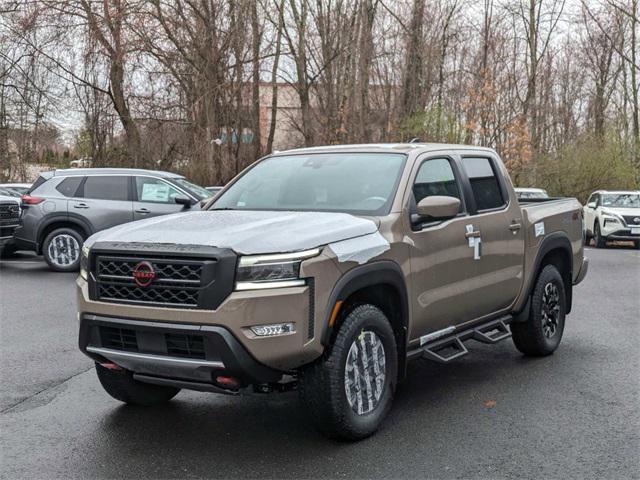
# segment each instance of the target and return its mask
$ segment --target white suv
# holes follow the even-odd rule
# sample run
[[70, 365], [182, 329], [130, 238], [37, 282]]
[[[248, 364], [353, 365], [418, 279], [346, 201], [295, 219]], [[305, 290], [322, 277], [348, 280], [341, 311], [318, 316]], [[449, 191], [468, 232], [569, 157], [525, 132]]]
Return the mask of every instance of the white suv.
[[601, 248], [606, 247], [606, 241], [611, 240], [633, 241], [636, 248], [640, 248], [640, 191], [596, 191], [589, 198], [584, 208], [584, 217], [587, 240], [593, 237], [596, 247]]

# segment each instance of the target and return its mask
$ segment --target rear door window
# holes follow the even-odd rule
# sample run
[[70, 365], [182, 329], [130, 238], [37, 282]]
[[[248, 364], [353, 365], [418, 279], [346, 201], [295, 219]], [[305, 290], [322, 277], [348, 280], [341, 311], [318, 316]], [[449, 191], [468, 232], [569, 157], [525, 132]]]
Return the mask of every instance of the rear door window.
[[476, 209], [479, 211], [496, 209], [502, 207], [506, 204], [497, 174], [493, 165], [489, 158], [479, 157], [463, 157], [462, 161], [463, 167], [469, 179], [476, 204]]
[[89, 199], [96, 199], [120, 201], [127, 201], [129, 198], [129, 176], [88, 176], [84, 184], [84, 188], [83, 197]]
[[58, 192], [67, 197], [74, 197], [76, 194], [81, 183], [84, 178], [83, 176], [73, 176], [66, 178], [55, 187]]

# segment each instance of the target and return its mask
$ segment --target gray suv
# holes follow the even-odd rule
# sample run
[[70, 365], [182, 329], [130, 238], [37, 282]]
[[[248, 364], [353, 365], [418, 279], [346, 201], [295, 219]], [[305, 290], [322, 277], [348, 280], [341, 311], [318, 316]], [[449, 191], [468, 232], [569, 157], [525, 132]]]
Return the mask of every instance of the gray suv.
[[85, 239], [94, 233], [110, 227], [137, 220], [199, 208], [200, 202], [213, 194], [188, 181], [182, 176], [167, 172], [132, 169], [100, 168], [49, 171], [41, 174], [34, 184], [29, 193], [22, 197], [22, 223], [15, 232], [15, 242], [19, 249], [31, 250], [43, 255], [50, 268], [56, 271], [76, 271], [79, 267], [81, 250]]

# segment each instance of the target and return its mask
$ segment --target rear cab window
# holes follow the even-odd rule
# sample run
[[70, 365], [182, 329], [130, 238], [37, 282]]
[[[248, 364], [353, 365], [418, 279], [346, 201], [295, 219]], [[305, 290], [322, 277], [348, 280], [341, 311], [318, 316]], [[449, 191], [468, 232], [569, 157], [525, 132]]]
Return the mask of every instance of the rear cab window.
[[506, 206], [507, 202], [500, 182], [500, 178], [496, 170], [494, 163], [488, 157], [462, 157], [462, 164], [470, 183], [474, 200], [476, 204], [476, 210], [479, 212], [500, 209]]

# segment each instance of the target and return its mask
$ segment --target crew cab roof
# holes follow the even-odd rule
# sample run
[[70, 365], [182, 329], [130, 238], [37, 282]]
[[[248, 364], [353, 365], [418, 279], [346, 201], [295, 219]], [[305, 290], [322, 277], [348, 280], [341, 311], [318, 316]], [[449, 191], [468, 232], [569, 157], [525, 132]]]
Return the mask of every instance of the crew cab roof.
[[358, 152], [365, 153], [419, 153], [432, 152], [447, 150], [463, 150], [495, 152], [490, 148], [456, 144], [424, 143], [379, 143], [377, 144], [329, 145], [325, 146], [299, 148], [284, 151], [274, 152], [273, 156], [292, 154], [319, 153], [330, 153], [334, 152], [347, 153], [354, 153]]

